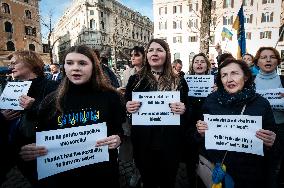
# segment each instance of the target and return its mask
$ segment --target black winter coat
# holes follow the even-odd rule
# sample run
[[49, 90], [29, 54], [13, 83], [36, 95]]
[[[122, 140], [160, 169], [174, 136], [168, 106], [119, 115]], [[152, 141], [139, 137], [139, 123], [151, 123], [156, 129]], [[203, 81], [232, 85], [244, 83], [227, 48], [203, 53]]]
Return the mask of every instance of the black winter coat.
[[[240, 152], [234, 152], [228, 151], [227, 155], [224, 162], [227, 168], [227, 172], [231, 175], [235, 183], [235, 188], [250, 188], [254, 187], [261, 188], [265, 188], [269, 187], [268, 185], [269, 173], [271, 169], [270, 163], [270, 159], [274, 151], [274, 147], [268, 149], [264, 145], [264, 156], [257, 155], [244, 153]], [[243, 114], [253, 116], [262, 116], [262, 128], [266, 130], [276, 131], [275, 122], [273, 114], [269, 102], [258, 94], [247, 101], [245, 110]], [[244, 105], [226, 105], [218, 103], [217, 98], [217, 91], [208, 96], [204, 103], [203, 108], [203, 114], [220, 115], [237, 115], [241, 114], [242, 109]], [[203, 153], [211, 162], [216, 163], [221, 162], [224, 156], [225, 151], [215, 150], [206, 150], [204, 147]], [[204, 139], [201, 140], [204, 142]]]

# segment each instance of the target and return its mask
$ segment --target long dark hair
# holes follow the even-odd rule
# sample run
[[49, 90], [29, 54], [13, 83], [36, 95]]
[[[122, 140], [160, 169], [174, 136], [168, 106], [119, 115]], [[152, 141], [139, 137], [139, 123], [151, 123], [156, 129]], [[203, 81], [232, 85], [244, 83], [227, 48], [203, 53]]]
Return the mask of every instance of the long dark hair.
[[[66, 56], [70, 53], [78, 53], [84, 55], [90, 59], [93, 65], [92, 74], [91, 79], [90, 77], [91, 86], [90, 90], [96, 91], [100, 90], [101, 91], [116, 91], [109, 83], [105, 76], [104, 75], [102, 70], [100, 64], [99, 60], [96, 54], [92, 49], [85, 45], [77, 45], [79, 46], [74, 46], [68, 49], [65, 54], [64, 57], [64, 64], [65, 62]], [[66, 77], [68, 76], [64, 76], [64, 77], [57, 90], [56, 91], [57, 95], [56, 100], [56, 109], [60, 112], [64, 111], [63, 110], [63, 106], [62, 102], [64, 97], [68, 91], [70, 80]], [[65, 75], [65, 71], [63, 68], [63, 74]]]
[[177, 82], [178, 80], [179, 82], [179, 76], [174, 73], [172, 69], [171, 60], [171, 55], [170, 51], [169, 46], [164, 40], [160, 39], [154, 39], [150, 40], [146, 48], [145, 54], [146, 52], [146, 57], [150, 46], [153, 42], [160, 44], [164, 49], [166, 52], [166, 58], [165, 62], [163, 66], [163, 71], [159, 78], [158, 83], [156, 80], [154, 76], [151, 71], [151, 67], [149, 63], [147, 57], [145, 63], [145, 65], [142, 69], [140, 73], [140, 74], [142, 78], [141, 81], [144, 78], [148, 79], [151, 85], [153, 86], [157, 85], [159, 90], [171, 90], [174, 88], [176, 88]]
[[234, 63], [238, 65], [242, 70], [246, 79], [244, 86], [244, 88], [246, 88], [251, 87], [254, 83], [252, 74], [250, 69], [247, 64], [243, 61], [241, 60], [237, 60], [233, 58], [229, 58], [224, 61], [224, 62], [219, 65], [218, 70], [216, 81], [216, 84], [218, 88], [224, 88], [224, 87], [222, 83], [221, 76], [221, 69], [229, 65], [230, 64]]

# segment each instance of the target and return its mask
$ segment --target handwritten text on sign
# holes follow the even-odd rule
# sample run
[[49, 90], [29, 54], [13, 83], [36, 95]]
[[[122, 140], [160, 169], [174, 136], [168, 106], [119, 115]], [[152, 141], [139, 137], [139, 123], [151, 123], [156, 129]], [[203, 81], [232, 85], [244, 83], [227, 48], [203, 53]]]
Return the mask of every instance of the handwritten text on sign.
[[257, 131], [262, 128], [262, 116], [234, 115], [212, 115], [204, 114], [204, 120], [208, 125], [208, 129], [205, 133], [205, 145], [206, 149], [224, 150], [249, 153], [260, 155], [264, 156], [263, 155], [263, 142], [255, 136], [256, 132]]
[[284, 93], [284, 88], [279, 88], [275, 89], [259, 90], [255, 91], [258, 93], [269, 101], [272, 108], [272, 109], [279, 110], [284, 110], [284, 98], [280, 96], [280, 93]]
[[184, 78], [185, 78], [189, 88], [189, 91], [188, 96], [201, 97], [207, 97], [211, 92], [214, 85], [214, 76], [212, 75], [185, 75]]
[[142, 104], [138, 112], [132, 114], [132, 125], [180, 125], [180, 115], [176, 114], [174, 114], [171, 110], [169, 106], [169, 103], [175, 102], [179, 102], [180, 100], [180, 92], [178, 91], [166, 91], [162, 92], [156, 91], [158, 92], [132, 92], [132, 100], [134, 101], [138, 101], [142, 102]]
[[44, 146], [48, 149], [48, 154], [37, 158], [37, 165], [38, 179], [40, 179], [62, 172], [77, 168], [83, 166], [87, 165], [101, 162], [105, 161], [109, 161], [108, 146], [96, 147], [95, 146], [97, 139], [107, 138], [107, 128], [105, 123], [69, 128], [54, 130], [39, 132], [36, 133], [36, 145], [40, 146]]
[[1, 95], [0, 100], [0, 109], [8, 109], [19, 110], [23, 110], [23, 109], [19, 104], [19, 97], [22, 95], [27, 94], [32, 82], [30, 81], [25, 81], [23, 82], [8, 82]]

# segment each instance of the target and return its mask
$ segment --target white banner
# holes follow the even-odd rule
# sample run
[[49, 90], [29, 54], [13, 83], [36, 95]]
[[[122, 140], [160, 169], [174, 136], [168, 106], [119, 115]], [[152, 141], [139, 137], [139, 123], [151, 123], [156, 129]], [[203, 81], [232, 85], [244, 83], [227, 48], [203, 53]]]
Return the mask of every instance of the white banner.
[[85, 126], [81, 126], [77, 127], [54, 130], [39, 132], [36, 133], [36, 146], [44, 146], [48, 149], [48, 154], [37, 158], [37, 165], [38, 179], [41, 179], [62, 172], [81, 167], [87, 165], [101, 162], [105, 161], [109, 161], [108, 146], [95, 147], [97, 140], [102, 139], [107, 137], [107, 130], [106, 123], [102, 123]]
[[279, 110], [284, 110], [284, 98], [282, 97], [281, 97], [280, 93], [284, 93], [284, 88], [279, 88], [275, 89], [259, 90], [255, 91], [258, 93], [269, 101], [272, 109]]
[[3, 91], [3, 92], [0, 97], [0, 109], [4, 109], [21, 110], [25, 110], [20, 106], [19, 102], [19, 98], [21, 95], [25, 95], [27, 94], [32, 82], [33, 81], [24, 81], [22, 82], [8, 82]]
[[255, 154], [263, 156], [263, 141], [259, 139], [255, 136], [257, 131], [262, 128], [262, 116], [234, 115], [212, 115], [204, 114], [204, 120], [208, 125], [208, 129], [205, 133], [205, 145], [206, 149], [224, 150], [240, 152], [249, 153]]
[[176, 102], [180, 102], [180, 92], [178, 91], [155, 91], [151, 92], [132, 92], [132, 100], [134, 101], [138, 101], [142, 102], [142, 104], [138, 112], [132, 114], [132, 125], [150, 125], [148, 126], [155, 125], [180, 125], [180, 115], [176, 114], [174, 114], [171, 110], [169, 106], [170, 103]]
[[201, 97], [206, 97], [212, 92], [214, 84], [214, 75], [185, 75], [184, 77], [188, 85], [189, 89], [189, 91], [188, 96]]

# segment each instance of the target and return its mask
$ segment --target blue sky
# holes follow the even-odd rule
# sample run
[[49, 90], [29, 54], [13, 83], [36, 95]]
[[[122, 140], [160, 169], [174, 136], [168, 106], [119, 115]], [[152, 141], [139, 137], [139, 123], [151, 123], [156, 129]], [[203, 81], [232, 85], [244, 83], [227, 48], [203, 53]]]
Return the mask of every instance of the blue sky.
[[[56, 24], [61, 15], [63, 14], [65, 9], [69, 7], [72, 1], [73, 0], [41, 0], [40, 3], [40, 9], [42, 17], [45, 21], [47, 19], [50, 11], [52, 12], [52, 24]], [[118, 0], [119, 2], [128, 7], [134, 10], [139, 12], [143, 15], [148, 16], [153, 22], [153, 4], [152, 6], [153, 1], [151, 0]], [[42, 28], [42, 33], [43, 37], [47, 35], [47, 31], [45, 27], [43, 25]]]

